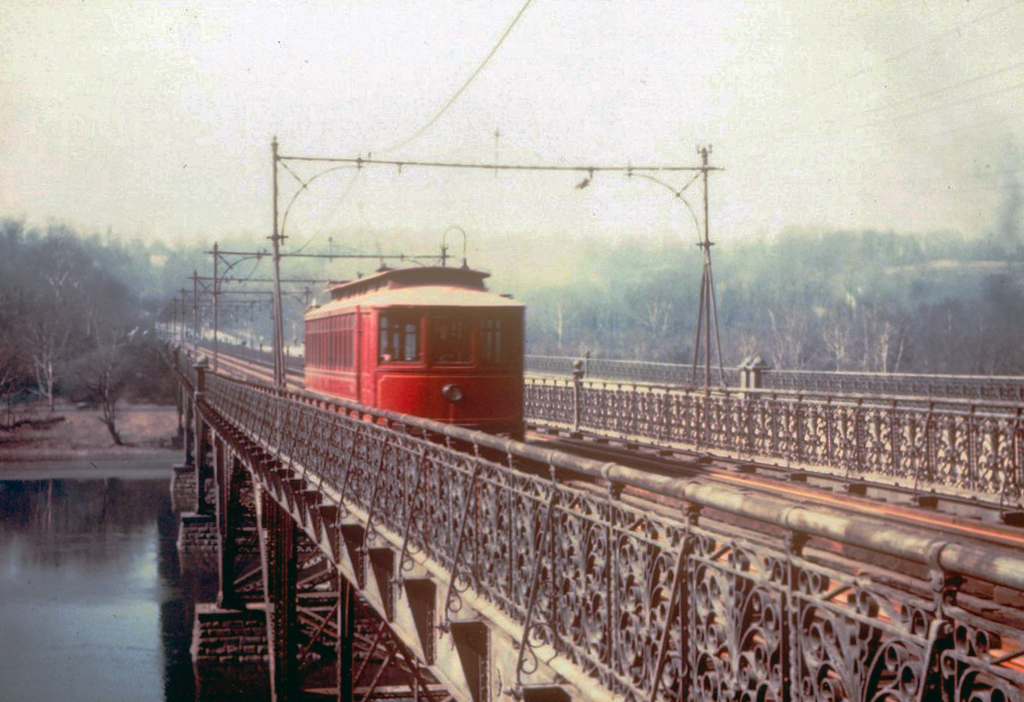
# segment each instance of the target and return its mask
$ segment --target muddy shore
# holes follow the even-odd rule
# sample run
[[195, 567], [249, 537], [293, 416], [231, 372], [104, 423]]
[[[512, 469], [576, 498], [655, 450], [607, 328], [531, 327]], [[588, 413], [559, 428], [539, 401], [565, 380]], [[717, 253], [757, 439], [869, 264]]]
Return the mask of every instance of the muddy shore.
[[173, 447], [179, 430], [176, 409], [172, 406], [140, 405], [127, 404], [119, 409], [118, 429], [124, 445], [115, 445], [100, 417], [100, 410], [93, 408], [80, 409], [66, 402], [58, 402], [52, 413], [44, 402], [19, 407], [16, 413], [0, 415], [0, 423], [6, 426], [17, 425], [10, 429], [0, 429], [0, 479], [63, 478], [157, 477], [169, 474], [172, 464], [182, 461], [182, 451]]

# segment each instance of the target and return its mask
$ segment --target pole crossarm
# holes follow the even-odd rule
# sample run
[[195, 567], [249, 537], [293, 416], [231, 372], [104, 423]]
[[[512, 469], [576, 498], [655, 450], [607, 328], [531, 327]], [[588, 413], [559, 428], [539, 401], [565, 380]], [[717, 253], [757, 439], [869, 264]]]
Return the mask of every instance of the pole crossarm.
[[[235, 283], [239, 284], [260, 283], [272, 283], [273, 279], [261, 278], [245, 278], [219, 277], [219, 283]], [[329, 284], [335, 281], [324, 279], [282, 279], [282, 285], [291, 283], [303, 285], [316, 284]], [[214, 280], [212, 276], [198, 276], [196, 280], [210, 282]]]
[[354, 165], [358, 168], [375, 166], [403, 168], [414, 167], [457, 169], [468, 170], [539, 172], [570, 172], [587, 173], [610, 172], [633, 173], [647, 172], [655, 173], [721, 171], [722, 167], [704, 166], [630, 165], [610, 165], [588, 164], [564, 165], [538, 164], [515, 164], [406, 160], [375, 159], [371, 156], [350, 158], [295, 156], [280, 155], [276, 158], [282, 161], [341, 163]]

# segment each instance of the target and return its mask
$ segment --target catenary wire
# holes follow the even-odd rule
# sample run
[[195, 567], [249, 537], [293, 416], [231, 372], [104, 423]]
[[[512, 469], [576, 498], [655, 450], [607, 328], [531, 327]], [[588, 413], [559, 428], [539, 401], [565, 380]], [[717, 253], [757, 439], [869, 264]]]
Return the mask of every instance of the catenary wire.
[[411, 135], [377, 152], [384, 154], [390, 153], [406, 146], [418, 139], [428, 132], [455, 103], [486, 66], [511, 33], [534, 0], [526, 0], [503, 32], [494, 46], [468, 77], [430, 120]]

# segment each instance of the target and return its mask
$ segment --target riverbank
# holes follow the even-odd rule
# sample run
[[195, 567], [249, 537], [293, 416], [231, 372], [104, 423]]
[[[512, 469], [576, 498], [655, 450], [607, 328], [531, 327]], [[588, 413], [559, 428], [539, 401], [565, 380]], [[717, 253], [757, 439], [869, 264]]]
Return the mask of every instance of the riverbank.
[[116, 446], [102, 421], [100, 410], [95, 408], [80, 409], [66, 402], [58, 402], [53, 413], [44, 402], [20, 408], [15, 422], [3, 416], [4, 424], [18, 424], [13, 429], [0, 431], [0, 477], [18, 479], [30, 478], [43, 471], [46, 477], [74, 477], [86, 474], [90, 477], [141, 477], [140, 472], [161, 471], [166, 475], [171, 465], [182, 458], [182, 451], [173, 445], [178, 429], [176, 409], [172, 406], [125, 404], [119, 411], [118, 429], [124, 445]]

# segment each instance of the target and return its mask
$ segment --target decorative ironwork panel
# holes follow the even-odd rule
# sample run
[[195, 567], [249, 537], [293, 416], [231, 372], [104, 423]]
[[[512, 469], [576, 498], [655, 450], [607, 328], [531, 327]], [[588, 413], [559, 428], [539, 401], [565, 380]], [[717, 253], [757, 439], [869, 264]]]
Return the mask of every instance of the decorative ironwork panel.
[[[1024, 376], [967, 376], [829, 371], [780, 370], [765, 368], [760, 371], [761, 389], [829, 394], [871, 395], [974, 400], [1001, 402], [1024, 402]], [[682, 387], [694, 386], [693, 365], [599, 359], [581, 359], [586, 379], [598, 381], [613, 381]], [[527, 374], [570, 378], [573, 370], [574, 357], [526, 356], [524, 366]], [[733, 388], [740, 387], [743, 368], [726, 368], [720, 379], [719, 368], [712, 368], [712, 385]], [[703, 381], [703, 369], [698, 369], [698, 380]]]
[[583, 429], [625, 440], [675, 444], [831, 469], [852, 476], [884, 478], [923, 491], [967, 492], [1006, 505], [1021, 505], [1024, 488], [1024, 405], [892, 398], [861, 398], [803, 393], [795, 394], [762, 391], [714, 392], [675, 390], [647, 386], [586, 382], [576, 391], [580, 405], [573, 408], [574, 390], [570, 381], [546, 380], [542, 383], [526, 382], [526, 412], [530, 421], [569, 424], [577, 412]]

